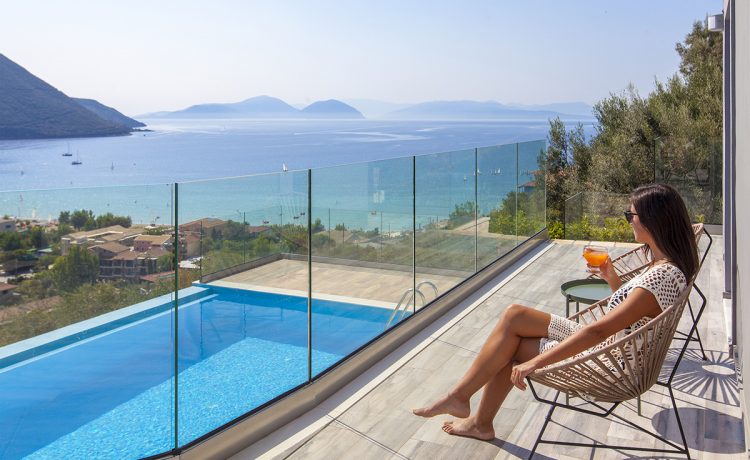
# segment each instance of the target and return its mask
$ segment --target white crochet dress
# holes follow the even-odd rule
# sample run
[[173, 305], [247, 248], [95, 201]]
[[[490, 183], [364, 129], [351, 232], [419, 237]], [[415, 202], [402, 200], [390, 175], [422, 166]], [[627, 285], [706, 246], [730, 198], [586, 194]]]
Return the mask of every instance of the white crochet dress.
[[[621, 304], [636, 287], [644, 288], [653, 294], [662, 310], [673, 304], [687, 285], [686, 278], [680, 269], [669, 263], [663, 263], [652, 267], [620, 287], [611, 297], [607, 306], [610, 310]], [[547, 351], [555, 346], [584, 326], [576, 322], [553, 314], [548, 329], [548, 337], [540, 339], [540, 353]], [[644, 317], [629, 327], [602, 343], [582, 353], [601, 348], [618, 339], [628, 333], [644, 325], [652, 318]]]

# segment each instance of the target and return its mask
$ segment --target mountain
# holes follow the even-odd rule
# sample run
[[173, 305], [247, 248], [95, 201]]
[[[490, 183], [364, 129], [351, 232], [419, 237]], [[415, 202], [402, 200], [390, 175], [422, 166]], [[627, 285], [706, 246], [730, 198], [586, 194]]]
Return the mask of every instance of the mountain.
[[257, 96], [240, 102], [232, 103], [210, 103], [194, 105], [182, 110], [161, 112], [142, 115], [142, 117], [155, 118], [294, 118], [299, 114], [299, 110], [279, 99], [268, 96]]
[[136, 120], [126, 116], [113, 108], [104, 105], [93, 99], [73, 98], [72, 99], [87, 109], [105, 120], [132, 128], [145, 127], [146, 125]]
[[337, 100], [318, 101], [300, 110], [277, 98], [266, 96], [258, 96], [235, 103], [212, 103], [195, 105], [183, 110], [171, 112], [160, 112], [142, 115], [145, 118], [260, 118], [287, 119], [310, 118], [363, 118], [362, 114], [352, 107]]
[[475, 119], [503, 119], [512, 120], [545, 119], [553, 118], [558, 116], [562, 118], [580, 118], [580, 117], [551, 110], [530, 110], [504, 105], [494, 101], [479, 102], [475, 101], [434, 101], [421, 103], [385, 115], [381, 118], [400, 120], [452, 120]]
[[324, 101], [318, 101], [311, 104], [302, 110], [303, 114], [316, 118], [345, 118], [349, 119], [354, 118], [362, 119], [364, 118], [363, 114], [353, 107], [337, 100], [332, 99]]
[[129, 134], [131, 127], [105, 120], [6, 57], [0, 53], [0, 139], [30, 139], [72, 137], [87, 137], [120, 135]]

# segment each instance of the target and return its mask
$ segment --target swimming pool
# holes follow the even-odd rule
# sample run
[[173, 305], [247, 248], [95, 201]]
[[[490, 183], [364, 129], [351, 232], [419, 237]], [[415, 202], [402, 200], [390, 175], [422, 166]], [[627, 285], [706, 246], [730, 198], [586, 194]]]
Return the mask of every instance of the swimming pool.
[[[90, 321], [91, 328], [80, 328], [73, 334], [57, 338], [0, 359], [0, 459], [25, 458], [137, 458], [169, 451], [175, 447], [175, 424], [178, 431], [177, 442], [181, 446], [234, 419], [308, 380], [307, 319], [307, 297], [203, 285], [191, 287], [179, 307], [177, 399], [174, 376], [174, 312], [168, 297], [150, 301], [133, 314], [111, 321]], [[312, 376], [320, 373], [383, 331], [391, 309], [338, 301], [314, 299], [312, 311]], [[175, 402], [178, 409], [175, 423]]]

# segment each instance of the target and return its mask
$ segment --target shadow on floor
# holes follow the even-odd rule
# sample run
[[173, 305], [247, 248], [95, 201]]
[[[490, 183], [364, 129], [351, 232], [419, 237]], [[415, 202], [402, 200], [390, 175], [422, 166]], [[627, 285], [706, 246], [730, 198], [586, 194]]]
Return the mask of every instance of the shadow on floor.
[[[739, 406], [739, 396], [734, 364], [728, 353], [714, 350], [706, 350], [707, 360], [703, 360], [700, 351], [696, 349], [687, 349], [672, 383], [673, 390], [679, 391], [695, 397], [726, 405]], [[679, 349], [671, 348], [668, 352], [659, 380], [666, 381], [679, 353]]]
[[[742, 421], [740, 418], [725, 414], [709, 408], [680, 407], [679, 411], [689, 448], [705, 452], [729, 454], [735, 454], [744, 452], [744, 446], [736, 442], [744, 437]], [[653, 428], [663, 437], [679, 445], [683, 444], [671, 407], [657, 412], [652, 419]]]

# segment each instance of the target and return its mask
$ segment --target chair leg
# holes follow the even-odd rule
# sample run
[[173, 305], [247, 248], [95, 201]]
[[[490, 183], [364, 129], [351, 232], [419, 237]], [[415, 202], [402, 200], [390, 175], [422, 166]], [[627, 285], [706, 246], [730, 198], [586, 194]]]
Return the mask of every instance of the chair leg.
[[[657, 383], [663, 386], [667, 386], [671, 388], [671, 383], [677, 371], [683, 357], [687, 349], [690, 340], [694, 332], [697, 332], [698, 322], [702, 316], [707, 304], [707, 298], [698, 287], [694, 284], [693, 289], [701, 298], [701, 304], [690, 331], [687, 335], [687, 337], [675, 362], [669, 377], [666, 382], [657, 381]], [[690, 302], [688, 300], [688, 306], [690, 306]]]
[[[695, 324], [695, 336], [701, 350], [702, 358], [706, 362], [708, 359], [704, 349], [697, 325], [697, 321], [693, 311], [692, 306], [690, 301], [688, 301], [688, 309], [694, 324]], [[690, 340], [690, 337], [687, 338]]]
[[[541, 441], [547, 426], [551, 420], [554, 411], [556, 407], [555, 405], [551, 405], [539, 434], [532, 449], [527, 459], [531, 460], [533, 457], [537, 448]], [[559, 391], [555, 394], [554, 402], [557, 402], [560, 393]]]
[[674, 411], [680, 433], [685, 450], [686, 455], [688, 460], [690, 460], [690, 453], [683, 427], [679, 414], [678, 408], [673, 393], [673, 391], [670, 384], [667, 388], [668, 388]]

